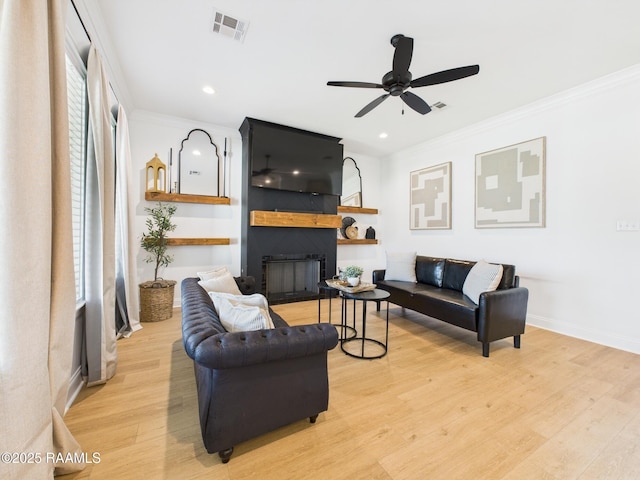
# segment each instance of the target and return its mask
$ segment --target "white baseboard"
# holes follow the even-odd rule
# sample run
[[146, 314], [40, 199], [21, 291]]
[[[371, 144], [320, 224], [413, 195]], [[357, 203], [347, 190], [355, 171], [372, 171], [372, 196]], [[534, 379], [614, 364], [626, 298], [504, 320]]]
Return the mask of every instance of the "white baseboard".
[[82, 389], [84, 385], [84, 381], [82, 377], [80, 365], [73, 374], [72, 374], [69, 385], [67, 401], [65, 408], [65, 415], [69, 409], [72, 405]]
[[640, 342], [629, 338], [619, 336], [606, 331], [583, 328], [578, 326], [536, 315], [530, 315], [527, 315], [527, 324], [557, 333], [588, 341], [602, 345], [637, 354], [640, 354]]

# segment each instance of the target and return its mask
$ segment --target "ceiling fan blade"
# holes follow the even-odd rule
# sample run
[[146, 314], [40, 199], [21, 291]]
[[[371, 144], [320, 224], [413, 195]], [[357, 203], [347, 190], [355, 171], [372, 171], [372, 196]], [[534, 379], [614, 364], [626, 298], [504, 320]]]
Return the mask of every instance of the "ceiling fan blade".
[[326, 83], [329, 86], [353, 87], [358, 88], [383, 88], [383, 85], [375, 83], [364, 82], [344, 81], [330, 81]]
[[417, 112], [423, 115], [428, 113], [431, 111], [431, 107], [422, 99], [418, 96], [410, 92], [403, 92], [400, 96], [404, 103]]
[[472, 65], [470, 66], [460, 67], [439, 72], [421, 77], [410, 82], [410, 87], [420, 87], [444, 83], [461, 79], [477, 74], [479, 71], [479, 65]]
[[355, 115], [356, 118], [359, 118], [363, 116], [368, 113], [380, 104], [389, 97], [389, 94], [385, 94], [377, 98], [368, 104]]
[[396, 77], [403, 75], [407, 73], [411, 62], [413, 49], [413, 38], [401, 36], [403, 37], [398, 38], [393, 59], [393, 71]]

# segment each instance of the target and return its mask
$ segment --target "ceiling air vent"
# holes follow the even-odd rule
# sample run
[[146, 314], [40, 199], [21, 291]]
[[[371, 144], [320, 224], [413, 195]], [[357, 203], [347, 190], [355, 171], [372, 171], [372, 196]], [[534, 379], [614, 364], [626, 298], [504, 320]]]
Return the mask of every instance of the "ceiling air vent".
[[442, 102], [438, 101], [431, 105], [431, 107], [439, 109], [444, 109], [447, 105]]
[[214, 10], [213, 27], [212, 29], [213, 33], [219, 34], [240, 42], [243, 42], [249, 23], [248, 21], [238, 19], [221, 12], [218, 9]]

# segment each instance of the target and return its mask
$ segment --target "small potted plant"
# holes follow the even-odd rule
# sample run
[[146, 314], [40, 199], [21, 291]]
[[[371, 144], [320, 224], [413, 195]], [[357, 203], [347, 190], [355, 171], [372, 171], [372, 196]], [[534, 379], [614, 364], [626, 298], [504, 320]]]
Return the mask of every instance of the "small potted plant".
[[158, 321], [170, 318], [173, 312], [173, 303], [175, 280], [163, 280], [158, 275], [159, 268], [168, 266], [173, 261], [173, 257], [167, 253], [167, 233], [175, 230], [176, 226], [171, 220], [177, 207], [159, 202], [154, 208], [145, 207], [145, 211], [149, 216], [146, 221], [147, 232], [142, 234], [141, 247], [148, 253], [145, 262], [154, 264], [154, 279], [140, 284], [140, 321]]
[[342, 276], [346, 279], [348, 284], [353, 287], [359, 285], [360, 281], [360, 277], [364, 271], [361, 267], [354, 265], [349, 265], [342, 270]]

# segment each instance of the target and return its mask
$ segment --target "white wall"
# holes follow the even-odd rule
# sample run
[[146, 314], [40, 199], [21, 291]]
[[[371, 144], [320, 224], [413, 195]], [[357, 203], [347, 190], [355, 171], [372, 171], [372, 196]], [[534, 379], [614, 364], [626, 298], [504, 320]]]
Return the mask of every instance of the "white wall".
[[384, 265], [384, 251], [379, 248], [385, 241], [381, 234], [382, 223], [385, 215], [385, 192], [381, 188], [381, 179], [380, 172], [381, 164], [380, 159], [373, 157], [345, 151], [343, 156], [351, 157], [356, 161], [362, 177], [362, 206], [366, 208], [377, 208], [379, 211], [378, 215], [362, 214], [343, 214], [343, 217], [349, 216], [356, 220], [356, 224], [359, 228], [359, 237], [364, 238], [366, 229], [370, 226], [375, 229], [379, 245], [337, 245], [337, 266], [342, 269], [348, 265], [360, 265], [364, 270], [362, 277], [364, 281], [371, 281], [372, 270], [379, 268]]
[[[137, 110], [130, 115], [129, 123], [133, 170], [137, 176], [136, 189], [130, 194], [139, 200], [136, 210], [136, 236], [141, 239], [147, 216], [143, 208], [154, 206], [155, 202], [144, 201], [145, 183], [145, 164], [156, 153], [165, 164], [169, 165], [169, 148], [173, 149], [173, 168], [172, 179], [176, 178], [175, 173], [181, 142], [193, 128], [201, 128], [209, 133], [222, 152], [225, 135], [228, 141], [229, 185], [227, 194], [231, 199], [231, 206], [176, 203], [177, 211], [174, 217], [177, 228], [171, 237], [231, 237], [231, 246], [188, 246], [170, 247], [169, 253], [174, 256], [174, 262], [158, 274], [163, 278], [177, 281], [174, 297], [174, 306], [180, 306], [180, 282], [185, 278], [218, 265], [227, 265], [234, 275], [240, 275], [241, 176], [242, 144], [239, 132], [223, 127]], [[356, 160], [363, 179], [363, 206], [380, 209], [380, 215], [352, 215], [364, 230], [371, 225], [380, 237], [379, 231], [384, 210], [379, 182], [380, 160], [374, 157], [345, 152], [345, 156], [351, 156]], [[357, 264], [365, 268], [364, 278], [370, 280], [372, 269], [379, 268], [384, 259], [377, 246], [358, 246], [346, 245], [338, 247], [337, 264], [342, 267], [351, 264]], [[137, 264], [138, 283], [153, 279], [153, 265], [145, 262], [146, 252], [138, 247]]]
[[[376, 246], [338, 246], [337, 266], [357, 264], [365, 268], [364, 279], [369, 279], [373, 269], [385, 266], [384, 251], [414, 249], [421, 254], [467, 259], [480, 259], [515, 264], [522, 284], [531, 290], [527, 323], [640, 354], [640, 315], [635, 308], [635, 291], [640, 282], [640, 232], [617, 232], [617, 220], [640, 221], [640, 134], [640, 67], [635, 67], [396, 154], [385, 160], [344, 151], [356, 160], [363, 176], [363, 207], [379, 208], [379, 215], [352, 215], [363, 227], [374, 226], [380, 243]], [[131, 194], [140, 199], [137, 210], [137, 234], [142, 235], [146, 215], [142, 209], [154, 203], [144, 201], [144, 164], [156, 153], [167, 163], [169, 148], [173, 148], [175, 166], [180, 142], [192, 128], [201, 128], [209, 132], [220, 147], [229, 138], [230, 186], [231, 206], [177, 204], [175, 237], [231, 237], [231, 246], [193, 246], [171, 247], [176, 260], [161, 275], [179, 281], [213, 265], [228, 265], [234, 274], [240, 274], [240, 240], [241, 137], [236, 130], [138, 111], [130, 115], [131, 145], [134, 167], [139, 176], [138, 189]], [[475, 154], [542, 136], [546, 136], [546, 228], [476, 230], [474, 226], [474, 176]], [[444, 231], [409, 231], [409, 172], [446, 161], [452, 161], [453, 229]], [[140, 282], [152, 278], [152, 266], [143, 262], [144, 251], [138, 250], [138, 275]], [[176, 288], [175, 305], [179, 305], [180, 289]]]
[[[229, 246], [179, 246], [169, 247], [169, 253], [175, 257], [173, 263], [159, 272], [160, 277], [177, 281], [174, 297], [174, 306], [180, 306], [180, 283], [185, 277], [195, 276], [196, 272], [206, 270], [218, 265], [227, 265], [235, 276], [240, 274], [240, 212], [242, 144], [239, 132], [225, 127], [155, 114], [138, 110], [130, 114], [129, 122], [132, 159], [132, 170], [137, 177], [136, 187], [130, 195], [139, 200], [136, 209], [136, 234], [139, 239], [146, 230], [145, 223], [147, 215], [143, 208], [155, 206], [156, 202], [145, 201], [145, 164], [156, 153], [165, 164], [169, 165], [169, 151], [173, 148], [173, 168], [172, 179], [176, 178], [175, 174], [181, 142], [193, 128], [201, 128], [210, 134], [223, 156], [225, 136], [227, 140], [227, 155], [229, 170], [229, 181], [226, 194], [230, 197], [231, 205], [212, 205], [181, 203], [172, 203], [178, 208], [173, 218], [177, 228], [172, 237], [220, 237], [232, 239]], [[146, 253], [137, 245], [138, 250], [137, 261], [138, 283], [153, 279], [153, 265], [145, 262]]]
[[[617, 220], [640, 221], [640, 70], [638, 66], [438, 139], [398, 153], [380, 163], [381, 186], [397, 200], [384, 203], [380, 250], [416, 250], [419, 254], [515, 264], [523, 286], [531, 290], [527, 323], [640, 354], [640, 315], [635, 297], [640, 280], [640, 232], [615, 231]], [[546, 136], [546, 229], [474, 229], [475, 154], [542, 136]], [[409, 231], [409, 172], [448, 161], [452, 161], [452, 229], [447, 231]]]

